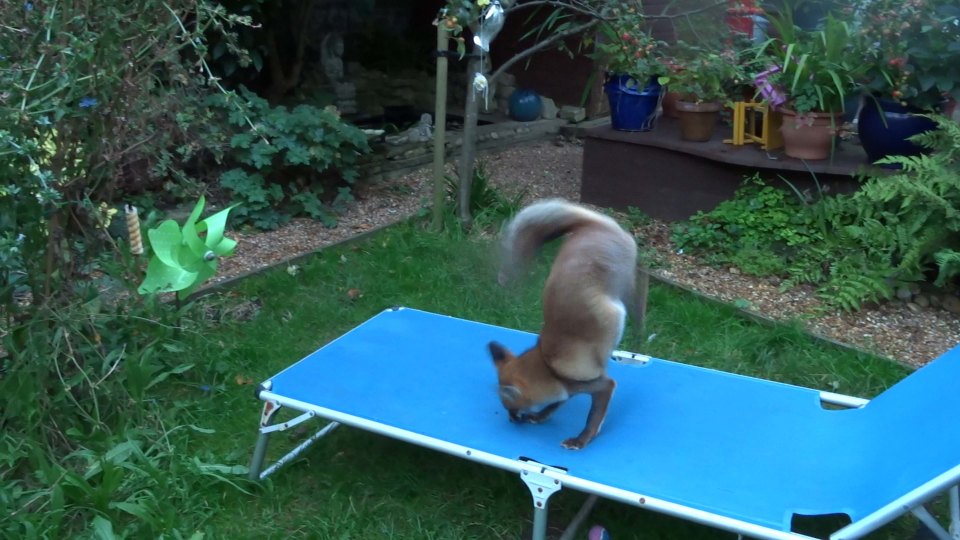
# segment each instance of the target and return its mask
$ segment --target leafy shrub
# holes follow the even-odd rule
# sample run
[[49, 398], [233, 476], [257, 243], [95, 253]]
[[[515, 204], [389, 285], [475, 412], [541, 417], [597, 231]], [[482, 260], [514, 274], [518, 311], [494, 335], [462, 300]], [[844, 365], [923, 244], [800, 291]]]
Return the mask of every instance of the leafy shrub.
[[0, 2], [0, 132], [0, 396], [0, 516], [0, 536], [14, 538], [117, 536], [142, 537], [189, 536], [196, 524], [173, 509], [203, 502], [191, 490], [209, 479], [200, 463], [177, 452], [179, 423], [175, 404], [157, 404], [156, 388], [187, 377], [193, 366], [183, 362], [177, 339], [182, 312], [134, 294], [142, 271], [113, 226], [119, 204], [168, 182], [184, 182], [184, 191], [204, 189], [197, 177], [220, 132], [203, 100], [217, 87], [205, 65], [204, 35], [245, 21], [204, 0], [142, 0], [135, 2], [34, 2]]
[[811, 202], [766, 187], [758, 188], [752, 178], [735, 196], [708, 213], [701, 213], [674, 227], [674, 240], [679, 247], [701, 254], [709, 261], [732, 263], [751, 273], [784, 275], [783, 289], [806, 283], [814, 286], [826, 305], [849, 310], [860, 309], [864, 302], [890, 299], [901, 284], [928, 281], [941, 288], [950, 285], [960, 274], [960, 126], [943, 116], [932, 116], [940, 128], [914, 137], [915, 141], [929, 148], [931, 153], [915, 157], [891, 156], [881, 162], [902, 166], [894, 175], [873, 174], [865, 177], [859, 190], [853, 194], [825, 196]]
[[238, 165], [221, 174], [220, 184], [240, 206], [234, 213], [235, 219], [261, 229], [274, 229], [296, 215], [321, 220], [332, 227], [336, 223], [332, 213], [339, 205], [350, 200], [350, 187], [357, 178], [357, 158], [370, 149], [363, 130], [343, 121], [335, 111], [301, 104], [291, 109], [284, 106], [274, 106], [246, 89], [241, 87], [242, 107], [234, 108], [226, 96], [213, 96], [214, 103], [226, 109], [230, 123], [237, 128], [246, 128], [250, 118], [258, 119], [253, 130], [239, 130], [229, 141], [231, 151], [228, 158]]
[[11, 287], [28, 287], [36, 303], [73, 293], [72, 282], [89, 274], [90, 254], [114, 248], [105, 228], [115, 198], [157, 187], [165, 181], [189, 178], [198, 162], [217, 124], [199, 104], [210, 91], [209, 72], [203, 71], [203, 36], [227, 25], [243, 24], [243, 17], [227, 16], [222, 7], [205, 1], [178, 1], [142, 0], [133, 7], [121, 2], [98, 2], [95, 8], [84, 3], [34, 2], [2, 2], [0, 12], [6, 28], [0, 34], [0, 188], [0, 235], [4, 259], [9, 259], [16, 270], [6, 273], [1, 288], [9, 300]]
[[[943, 116], [930, 116], [938, 123], [939, 129], [915, 136], [913, 140], [932, 150], [929, 154], [920, 156], [890, 156], [880, 162], [902, 166], [897, 174], [868, 176], [857, 193], [823, 200], [813, 210], [829, 219], [832, 226], [828, 253], [821, 251], [798, 261], [791, 271], [787, 285], [804, 282], [817, 284], [823, 296], [832, 304], [848, 309], [857, 309], [864, 301], [891, 298], [899, 284], [932, 280], [934, 285], [942, 287], [954, 280], [960, 272], [957, 262], [960, 249], [960, 126]], [[833, 263], [823, 271], [815, 268], [832, 259]]]
[[699, 212], [685, 222], [674, 224], [672, 237], [675, 244], [681, 249], [708, 254], [708, 261], [716, 263], [733, 263], [747, 273], [763, 275], [782, 272], [785, 259], [805, 246], [818, 241], [820, 237], [812, 216], [794, 196], [785, 191], [766, 184], [757, 173], [746, 178], [732, 199], [723, 202], [710, 212]]

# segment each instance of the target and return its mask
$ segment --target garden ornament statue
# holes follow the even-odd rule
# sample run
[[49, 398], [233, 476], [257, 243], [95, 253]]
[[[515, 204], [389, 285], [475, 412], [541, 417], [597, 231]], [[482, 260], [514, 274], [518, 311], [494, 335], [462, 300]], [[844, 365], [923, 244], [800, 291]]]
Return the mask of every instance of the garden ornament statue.
[[139, 294], [147, 294], [163, 292], [177, 292], [179, 300], [185, 299], [197, 287], [216, 273], [219, 257], [232, 255], [237, 242], [223, 235], [229, 212], [235, 206], [230, 206], [198, 223], [206, 199], [202, 196], [181, 229], [174, 220], [168, 219], [155, 228], [149, 230], [147, 235], [154, 254], [148, 265], [145, 279], [138, 289]]
[[410, 143], [419, 143], [428, 142], [433, 139], [433, 121], [431, 113], [422, 113], [419, 122], [399, 134], [386, 137], [386, 143], [393, 145], [398, 145]]

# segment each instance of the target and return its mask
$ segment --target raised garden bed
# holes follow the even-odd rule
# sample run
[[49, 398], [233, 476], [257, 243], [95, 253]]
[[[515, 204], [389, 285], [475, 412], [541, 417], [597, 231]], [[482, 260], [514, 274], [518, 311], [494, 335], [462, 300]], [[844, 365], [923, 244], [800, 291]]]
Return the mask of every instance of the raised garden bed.
[[[685, 220], [698, 211], [709, 211], [721, 202], [732, 197], [745, 176], [758, 172], [765, 179], [777, 179], [780, 175], [799, 189], [816, 193], [817, 184], [832, 193], [847, 193], [857, 189], [858, 181], [855, 174], [867, 164], [866, 155], [858, 144], [850, 141], [843, 142], [832, 160], [806, 162], [785, 156], [782, 149], [766, 152], [754, 144], [735, 146], [722, 142], [732, 135], [729, 127], [719, 127], [712, 140], [705, 142], [688, 142], [680, 139], [678, 120], [663, 116], [651, 132], [626, 132], [613, 130], [608, 124], [583, 130], [584, 148], [581, 200], [588, 203], [625, 210], [632, 206], [655, 218], [670, 221]], [[789, 190], [788, 183], [777, 180], [771, 184]]]

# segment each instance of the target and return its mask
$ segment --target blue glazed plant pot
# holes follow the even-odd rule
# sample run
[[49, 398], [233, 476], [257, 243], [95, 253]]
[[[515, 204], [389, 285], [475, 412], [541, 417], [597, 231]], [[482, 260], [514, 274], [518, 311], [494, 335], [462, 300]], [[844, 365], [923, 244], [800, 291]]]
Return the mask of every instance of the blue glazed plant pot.
[[651, 77], [645, 86], [641, 86], [637, 80], [627, 75], [611, 75], [603, 86], [607, 95], [611, 114], [611, 125], [614, 130], [640, 132], [649, 131], [653, 128], [662, 88], [655, 77]]
[[[922, 112], [918, 109], [906, 106], [891, 100], [866, 97], [858, 118], [858, 131], [862, 146], [871, 164], [887, 156], [914, 156], [926, 153], [926, 149], [907, 139], [911, 136], [936, 129], [936, 123], [928, 118], [913, 115]], [[896, 165], [879, 165], [884, 168], [900, 168]]]
[[536, 120], [540, 117], [542, 109], [542, 101], [539, 95], [532, 90], [517, 88], [511, 95], [509, 101], [509, 115], [514, 121], [528, 122]]

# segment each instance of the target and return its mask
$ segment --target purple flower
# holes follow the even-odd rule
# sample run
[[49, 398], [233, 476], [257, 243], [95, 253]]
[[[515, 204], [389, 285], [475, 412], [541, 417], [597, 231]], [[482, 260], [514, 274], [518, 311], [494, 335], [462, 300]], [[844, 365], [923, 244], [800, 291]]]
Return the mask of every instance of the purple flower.
[[34, 6], [32, 2], [25, 2], [23, 6], [26, 11], [32, 11], [34, 8]]
[[79, 102], [79, 108], [91, 108], [97, 105], [98, 101], [94, 98], [90, 97], [83, 97]]

